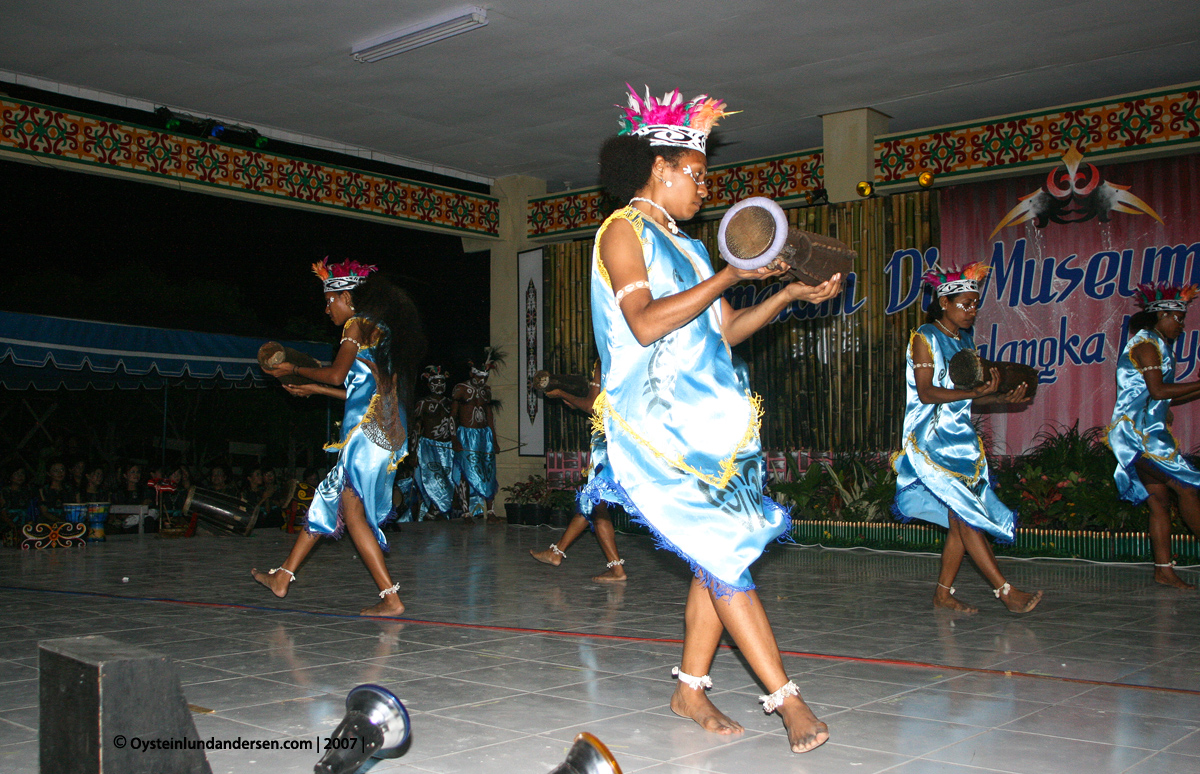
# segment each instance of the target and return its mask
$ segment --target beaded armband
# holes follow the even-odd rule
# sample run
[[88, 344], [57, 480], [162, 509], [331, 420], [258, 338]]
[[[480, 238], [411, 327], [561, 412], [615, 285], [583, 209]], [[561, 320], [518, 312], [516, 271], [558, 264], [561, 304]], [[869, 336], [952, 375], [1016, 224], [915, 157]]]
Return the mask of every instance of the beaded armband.
[[639, 289], [649, 289], [650, 287], [648, 281], [640, 280], [629, 284], [619, 290], [615, 294], [615, 299], [617, 304], [619, 305], [624, 297], [633, 292]]

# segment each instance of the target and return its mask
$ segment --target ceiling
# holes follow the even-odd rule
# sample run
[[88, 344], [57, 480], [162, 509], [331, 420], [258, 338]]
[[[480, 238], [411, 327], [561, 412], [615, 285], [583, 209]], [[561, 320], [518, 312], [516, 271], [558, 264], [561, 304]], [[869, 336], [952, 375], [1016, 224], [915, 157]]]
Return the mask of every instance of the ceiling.
[[451, 0], [7, 0], [0, 7], [0, 70], [368, 149], [489, 178], [521, 174], [547, 179], [551, 191], [594, 184], [597, 146], [614, 130], [625, 81], [661, 92], [678, 85], [687, 97], [706, 91], [744, 112], [723, 121], [713, 163], [724, 163], [820, 146], [821, 114], [870, 106], [891, 116], [890, 132], [920, 128], [1200, 80], [1200, 3], [1043, 0], [501, 0], [487, 3], [489, 26], [373, 64], [356, 64], [349, 55], [353, 44], [461, 5]]

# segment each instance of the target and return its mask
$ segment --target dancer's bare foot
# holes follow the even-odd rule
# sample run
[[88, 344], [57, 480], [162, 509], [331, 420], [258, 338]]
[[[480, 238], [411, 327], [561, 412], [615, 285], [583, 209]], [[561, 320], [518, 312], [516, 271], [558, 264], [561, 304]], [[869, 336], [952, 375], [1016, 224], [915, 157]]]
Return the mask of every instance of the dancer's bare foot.
[[489, 509], [486, 513], [486, 523], [493, 524], [497, 524], [504, 523], [505, 520], [497, 516], [493, 510]]
[[364, 609], [360, 611], [360, 616], [373, 617], [393, 617], [401, 615], [405, 610], [405, 606], [400, 600], [398, 594], [392, 593], [384, 596], [380, 602], [370, 607]]
[[1019, 613], [1027, 613], [1033, 610], [1041, 600], [1043, 596], [1043, 591], [1038, 591], [1033, 594], [1026, 593], [1010, 586], [1007, 591], [1002, 591], [998, 598], [1003, 602], [1010, 612]]
[[788, 732], [789, 743], [793, 752], [802, 753], [810, 751], [824, 744], [829, 738], [829, 730], [827, 725], [818, 719], [805, 702], [798, 696], [788, 696], [776, 710], [783, 720]]
[[723, 735], [739, 734], [744, 732], [744, 727], [719, 711], [711, 702], [703, 689], [693, 689], [681, 683], [677, 685], [670, 704], [672, 711], [679, 716], [692, 719], [707, 731]]
[[605, 572], [593, 577], [591, 581], [599, 583], [623, 583], [628, 579], [622, 565], [616, 565]]
[[556, 552], [551, 547], [545, 550], [538, 552], [531, 549], [530, 554], [533, 558], [539, 562], [558, 567], [562, 561], [562, 557], [561, 553]]
[[255, 568], [252, 571], [252, 575], [255, 580], [269, 589], [278, 598], [283, 598], [287, 595], [292, 578], [289, 574], [281, 570], [274, 573], [260, 571]]
[[1179, 577], [1172, 565], [1160, 566], [1156, 564], [1154, 571], [1154, 579], [1157, 583], [1169, 586], [1183, 590], [1194, 590], [1196, 586], [1186, 582]]
[[966, 614], [973, 614], [978, 612], [977, 608], [966, 604], [958, 600], [952, 595], [950, 591], [939, 586], [936, 590], [933, 599], [933, 607], [945, 609]]

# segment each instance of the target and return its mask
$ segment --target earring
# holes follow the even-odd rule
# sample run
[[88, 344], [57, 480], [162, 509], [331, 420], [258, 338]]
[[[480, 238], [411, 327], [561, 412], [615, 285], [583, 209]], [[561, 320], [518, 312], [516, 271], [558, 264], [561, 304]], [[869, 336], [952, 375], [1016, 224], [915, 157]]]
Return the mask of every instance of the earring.
[[672, 181], [663, 180], [664, 186], [669, 188], [673, 185]]

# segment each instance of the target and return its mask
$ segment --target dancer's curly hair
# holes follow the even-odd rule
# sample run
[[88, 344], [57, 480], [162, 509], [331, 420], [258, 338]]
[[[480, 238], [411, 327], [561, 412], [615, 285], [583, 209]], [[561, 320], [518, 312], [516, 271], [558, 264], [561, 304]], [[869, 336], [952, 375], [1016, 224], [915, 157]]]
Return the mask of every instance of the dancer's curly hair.
[[615, 206], [624, 206], [649, 180], [656, 158], [660, 156], [673, 168], [688, 148], [668, 146], [651, 146], [649, 138], [629, 135], [612, 136], [604, 142], [600, 150], [600, 182]]
[[390, 335], [376, 356], [375, 364], [382, 376], [394, 376], [399, 397], [405, 406], [411, 404], [418, 372], [425, 356], [427, 343], [418, 309], [407, 293], [376, 272], [350, 291], [355, 313], [383, 323], [390, 331]]

